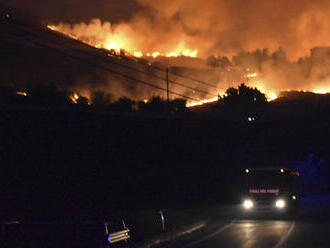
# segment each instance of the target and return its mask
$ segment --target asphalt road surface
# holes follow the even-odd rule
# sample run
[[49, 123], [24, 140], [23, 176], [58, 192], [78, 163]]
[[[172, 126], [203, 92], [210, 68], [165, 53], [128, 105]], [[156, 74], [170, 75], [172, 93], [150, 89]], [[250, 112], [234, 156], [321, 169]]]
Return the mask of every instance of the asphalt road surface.
[[277, 248], [281, 247], [296, 248], [321, 248], [330, 247], [330, 208], [321, 209], [305, 208], [300, 213], [298, 217], [294, 219], [279, 218], [260, 216], [256, 218], [240, 218], [224, 221], [219, 220], [218, 226], [196, 235], [188, 240], [173, 244], [167, 247], [174, 248], [261, 248]]
[[301, 248], [306, 247], [330, 247], [330, 222], [328, 225], [317, 223], [307, 223], [299, 221], [279, 220], [234, 220], [227, 224], [226, 224], [217, 230], [203, 237], [202, 238], [180, 246], [182, 248], [213, 248], [230, 247], [234, 248], [238, 247], [251, 248], [257, 248], [255, 247], [266, 248], [293, 247]]

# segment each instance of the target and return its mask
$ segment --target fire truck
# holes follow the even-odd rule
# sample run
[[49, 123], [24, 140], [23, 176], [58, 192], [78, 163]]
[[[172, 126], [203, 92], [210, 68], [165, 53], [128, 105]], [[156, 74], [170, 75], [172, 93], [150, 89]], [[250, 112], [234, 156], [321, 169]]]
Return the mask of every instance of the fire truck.
[[270, 212], [279, 213], [285, 213], [293, 215], [296, 215], [298, 208], [298, 184], [299, 172], [293, 170], [289, 168], [249, 168], [245, 169], [242, 205], [243, 211], [246, 213]]

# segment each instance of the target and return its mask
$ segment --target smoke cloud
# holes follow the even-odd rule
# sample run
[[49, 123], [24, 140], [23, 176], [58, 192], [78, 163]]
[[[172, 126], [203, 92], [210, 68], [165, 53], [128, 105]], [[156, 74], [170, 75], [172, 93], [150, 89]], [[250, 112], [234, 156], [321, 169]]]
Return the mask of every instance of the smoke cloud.
[[[330, 5], [329, 1], [318, 0], [314, 1], [310, 0], [295, 1], [291, 0], [279, 0], [275, 1], [267, 0], [235, 0], [229, 1], [207, 0], [203, 1], [197, 0], [177, 0], [173, 1], [163, 0], [156, 1], [148, 0], [139, 0], [139, 3], [152, 9], [153, 11], [152, 19], [153, 23], [160, 23], [159, 27], [163, 32], [166, 28], [170, 37], [175, 37], [179, 34], [185, 33], [188, 44], [192, 46], [197, 46], [200, 50], [202, 55], [217, 54], [227, 54], [231, 55], [241, 50], [252, 51], [259, 48], [267, 48], [272, 51], [276, 50], [280, 47], [284, 49], [290, 59], [296, 59], [300, 57], [308, 55], [311, 48], [317, 46], [326, 46], [330, 45], [329, 36], [328, 32], [330, 23], [328, 17], [330, 13]], [[147, 19], [139, 14], [138, 18]]]
[[199, 56], [206, 57], [210, 55], [227, 55], [231, 56], [242, 50], [249, 51], [266, 48], [273, 52], [280, 47], [287, 53], [290, 60], [309, 55], [310, 49], [316, 46], [330, 46], [330, 41], [328, 32], [330, 23], [328, 19], [330, 12], [330, 3], [325, 0], [301, 0], [298, 5], [295, 0], [279, 0], [275, 1], [267, 0], [234, 0], [230, 1], [218, 0], [137, 0], [142, 9], [132, 16], [130, 21], [111, 26], [110, 22], [103, 23], [99, 20], [92, 20], [87, 27], [85, 23], [66, 27], [65, 31], [70, 31], [80, 37], [84, 36], [85, 39], [93, 39], [99, 43], [105, 44], [109, 39], [106, 35], [112, 34], [125, 40], [121, 42], [129, 50], [148, 52], [153, 51], [167, 52], [184, 48], [192, 50], [198, 49]]

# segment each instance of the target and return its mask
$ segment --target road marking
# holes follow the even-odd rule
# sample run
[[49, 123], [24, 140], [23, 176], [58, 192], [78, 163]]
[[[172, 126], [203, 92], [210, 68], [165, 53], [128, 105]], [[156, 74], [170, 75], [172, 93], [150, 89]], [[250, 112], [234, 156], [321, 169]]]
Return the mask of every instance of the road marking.
[[189, 248], [194, 246], [198, 244], [215, 236], [232, 226], [235, 222], [236, 221], [235, 219], [233, 220], [229, 223], [221, 227], [221, 228], [214, 232], [206, 236], [205, 236], [202, 238], [193, 242], [187, 244], [179, 248]]
[[279, 241], [273, 248], [280, 248], [286, 241], [290, 235], [293, 230], [295, 226], [295, 222], [293, 221], [291, 224], [291, 225], [288, 231]]

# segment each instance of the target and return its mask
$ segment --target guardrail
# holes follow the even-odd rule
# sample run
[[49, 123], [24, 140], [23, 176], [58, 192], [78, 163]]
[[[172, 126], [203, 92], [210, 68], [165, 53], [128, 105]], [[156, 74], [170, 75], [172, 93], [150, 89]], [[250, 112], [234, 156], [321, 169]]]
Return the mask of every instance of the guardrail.
[[109, 234], [108, 236], [108, 240], [110, 244], [112, 244], [122, 241], [127, 241], [130, 237], [129, 233], [129, 229], [127, 229], [125, 230]]
[[129, 233], [130, 231], [126, 226], [124, 220], [122, 220], [122, 225], [124, 229], [116, 232], [110, 233], [109, 230], [109, 223], [104, 223], [105, 227], [105, 233], [107, 237], [107, 239], [110, 245], [111, 245], [118, 242], [123, 241], [127, 242], [130, 237]]

